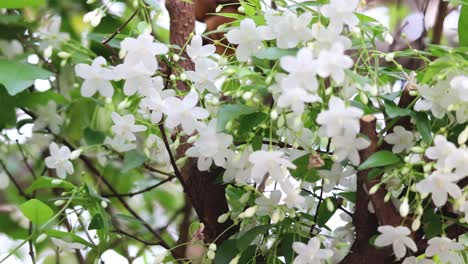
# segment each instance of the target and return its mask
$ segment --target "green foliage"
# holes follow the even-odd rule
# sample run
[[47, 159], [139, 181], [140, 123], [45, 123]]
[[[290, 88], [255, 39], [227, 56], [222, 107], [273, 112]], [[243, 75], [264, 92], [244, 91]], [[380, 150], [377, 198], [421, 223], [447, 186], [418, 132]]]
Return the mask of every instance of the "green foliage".
[[41, 7], [46, 5], [46, 0], [2, 0], [0, 3], [0, 8], [8, 8], [12, 9], [16, 8], [33, 7]]
[[217, 131], [224, 131], [226, 128], [226, 126], [229, 121], [234, 120], [242, 116], [242, 115], [246, 115], [251, 114], [255, 112], [255, 109], [251, 107], [245, 105], [237, 104], [234, 104], [230, 105], [223, 105], [219, 108], [218, 113]]
[[372, 168], [393, 165], [401, 162], [401, 160], [397, 155], [390, 151], [382, 150], [384, 151], [379, 151], [373, 154], [359, 166], [358, 170], [364, 170]]
[[12, 61], [0, 59], [0, 84], [4, 85], [9, 94], [13, 96], [24, 90], [32, 85], [36, 79], [47, 79], [54, 74], [34, 65]]
[[458, 25], [459, 42], [461, 47], [468, 47], [468, 4], [465, 3], [461, 8], [459, 20]]
[[20, 205], [20, 209], [23, 214], [33, 223], [37, 225], [41, 225], [45, 223], [50, 220], [53, 216], [54, 215], [53, 211], [50, 207], [39, 200], [35, 199], [32, 199]]

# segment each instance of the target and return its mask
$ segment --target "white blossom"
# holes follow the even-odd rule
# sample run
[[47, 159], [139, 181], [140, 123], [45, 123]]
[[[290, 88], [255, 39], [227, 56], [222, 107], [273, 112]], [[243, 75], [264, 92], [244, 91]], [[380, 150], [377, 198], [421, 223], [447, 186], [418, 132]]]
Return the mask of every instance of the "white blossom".
[[284, 153], [281, 151], [266, 151], [260, 150], [256, 151], [250, 155], [249, 160], [253, 165], [251, 173], [253, 179], [259, 184], [267, 173], [276, 181], [281, 181], [288, 173], [287, 168], [294, 169], [297, 167], [287, 159], [283, 158]]
[[158, 64], [157, 60], [155, 56], [158, 55], [166, 54], [169, 50], [167, 46], [161, 43], [154, 42], [154, 37], [149, 34], [142, 34], [135, 38], [125, 38], [121, 43], [121, 49], [120, 53], [121, 57], [125, 56], [124, 63], [127, 63], [131, 65], [135, 65], [141, 63], [149, 71], [154, 71], [158, 68]]
[[305, 198], [301, 195], [300, 194], [300, 189], [294, 187], [294, 185], [286, 178], [281, 181], [280, 182], [281, 189], [286, 195], [283, 201], [287, 207], [292, 208], [296, 208], [300, 210], [305, 209], [306, 205], [305, 202], [306, 202]]
[[301, 242], [294, 242], [292, 246], [294, 251], [299, 255], [294, 259], [293, 264], [314, 264], [323, 263], [323, 261], [333, 256], [333, 251], [328, 249], [320, 249], [321, 243], [319, 237], [314, 237], [309, 240], [308, 245]]
[[395, 255], [399, 260], [406, 255], [406, 248], [408, 248], [414, 252], [418, 251], [415, 242], [408, 236], [412, 233], [407, 227], [403, 226], [399, 226], [395, 227], [388, 225], [385, 226], [379, 226], [377, 230], [381, 233], [375, 240], [374, 244], [379, 247], [384, 247], [392, 245]]
[[455, 152], [457, 148], [456, 147], [453, 143], [448, 141], [444, 136], [440, 135], [436, 135], [434, 138], [434, 146], [430, 147], [426, 150], [425, 154], [428, 158], [433, 160], [437, 160], [437, 167], [442, 169], [445, 165], [447, 159], [451, 154]]
[[66, 252], [71, 253], [75, 251], [76, 250], [81, 250], [85, 248], [85, 245], [79, 243], [69, 242], [61, 239], [55, 238], [51, 238], [51, 240], [55, 246], [59, 247], [62, 250]]
[[219, 133], [216, 131], [217, 127], [217, 119], [212, 119], [207, 126], [202, 127], [198, 129], [199, 134], [199, 138], [195, 142], [185, 153], [189, 157], [198, 157], [197, 164], [199, 171], [205, 171], [209, 169], [213, 161], [217, 166], [221, 167], [225, 167], [228, 159], [230, 157], [234, 154], [229, 148], [233, 141], [233, 139], [231, 135], [223, 133]]
[[218, 93], [217, 88], [214, 83], [216, 80], [222, 73], [221, 69], [212, 66], [213, 62], [208, 59], [200, 59], [195, 62], [195, 71], [186, 71], [185, 73], [188, 79], [194, 83], [194, 87], [201, 93], [203, 93], [205, 89], [214, 94]]
[[340, 163], [336, 162], [332, 165], [332, 166], [330, 170], [320, 170], [318, 171], [319, 175], [324, 181], [323, 190], [326, 192], [330, 192], [336, 186], [342, 182], [346, 178], [356, 173], [354, 169], [352, 167], [348, 167], [344, 169], [342, 165]]
[[48, 127], [52, 133], [57, 134], [60, 132], [60, 126], [64, 123], [64, 118], [58, 113], [57, 109], [57, 105], [54, 100], [50, 100], [47, 105], [38, 107], [36, 113], [37, 117], [34, 123], [34, 129], [37, 130], [43, 129]]
[[257, 205], [257, 209], [256, 214], [259, 216], [271, 216], [273, 213], [275, 209], [279, 204], [281, 200], [282, 193], [280, 190], [276, 190], [271, 192], [269, 197], [261, 196], [255, 200], [255, 204]]
[[184, 97], [183, 101], [175, 97], [170, 97], [165, 99], [164, 110], [163, 110], [167, 117], [165, 121], [165, 126], [170, 129], [174, 128], [180, 124], [183, 130], [188, 134], [192, 134], [195, 130], [196, 126], [196, 122], [201, 119], [205, 119], [209, 116], [209, 112], [201, 107], [196, 107], [198, 100], [198, 95], [196, 91], [192, 90]]
[[[61, 21], [61, 17], [57, 15], [54, 16], [46, 17], [42, 22], [40, 27], [37, 32], [38, 36], [41, 40], [40, 48], [44, 50], [49, 48], [51, 49], [55, 48], [59, 48], [62, 43], [69, 40], [70, 38], [69, 34], [60, 32]], [[45, 56], [48, 57], [50, 56]]]
[[56, 169], [57, 175], [60, 178], [65, 178], [67, 174], [73, 174], [74, 170], [73, 165], [70, 160], [71, 151], [67, 146], [63, 146], [59, 148], [55, 142], [52, 142], [49, 147], [50, 155], [49, 157], [46, 157], [45, 162], [46, 166], [51, 169]]
[[342, 35], [338, 32], [332, 29], [326, 27], [319, 23], [317, 23], [312, 25], [312, 32], [315, 39], [314, 44], [314, 50], [320, 51], [323, 50], [327, 50], [332, 47], [334, 43], [338, 43], [342, 45], [345, 50], [350, 49], [352, 45], [352, 43], [350, 39]]
[[276, 43], [278, 48], [293, 48], [302, 42], [304, 42], [313, 39], [312, 30], [308, 27], [312, 19], [312, 14], [309, 12], [305, 12], [299, 15], [299, 16], [286, 8], [280, 16], [275, 12], [267, 12], [265, 16], [267, 23], [266, 31], [269, 39], [276, 38]]
[[239, 184], [248, 184], [251, 177], [251, 165], [248, 159], [253, 150], [248, 148], [239, 153], [228, 157], [228, 161], [226, 165], [226, 171], [224, 172], [223, 179], [226, 182], [230, 182], [234, 181]]
[[[317, 72], [318, 64], [317, 60], [314, 57], [311, 50], [308, 48], [303, 48], [298, 51], [297, 56], [285, 56], [280, 59], [280, 64], [283, 69], [289, 73], [286, 79], [295, 81], [302, 87], [311, 91], [316, 91], [318, 86], [317, 81], [315, 77]], [[282, 89], [287, 91], [287, 88]]]
[[149, 117], [152, 123], [156, 124], [162, 120], [164, 107], [164, 99], [175, 96], [175, 90], [163, 90], [164, 86], [162, 77], [158, 76], [153, 78], [151, 87], [147, 89], [143, 89], [141, 92], [145, 97], [141, 100], [139, 105], [140, 107], [140, 111], [145, 117]]
[[108, 98], [112, 98], [114, 91], [114, 89], [110, 81], [115, 79], [115, 74], [112, 68], [105, 67], [107, 62], [103, 57], [99, 56], [100, 57], [95, 58], [91, 64], [92, 65], [82, 64], [77, 64], [75, 67], [75, 71], [78, 76], [84, 79], [81, 89], [81, 95], [84, 97], [90, 97], [94, 95], [97, 91], [102, 95]]
[[443, 263], [451, 263], [453, 264], [458, 263], [462, 263], [462, 262], [454, 251], [458, 251], [464, 249], [464, 246], [457, 242], [445, 237], [432, 237], [428, 242], [428, 246], [426, 249], [425, 253], [427, 257], [439, 256], [439, 260]]
[[323, 50], [319, 53], [318, 58], [318, 66], [317, 73], [322, 77], [330, 77], [338, 84], [342, 84], [345, 78], [345, 74], [344, 70], [353, 67], [353, 60], [349, 56], [344, 53], [345, 49], [343, 45], [339, 43], [335, 43], [329, 50]]
[[134, 115], [130, 114], [124, 116], [120, 116], [117, 112], [112, 112], [111, 116], [114, 123], [114, 124], [111, 128], [111, 129], [117, 136], [130, 141], [135, 141], [136, 137], [134, 133], [137, 132], [145, 131], [146, 127], [142, 125], [135, 125], [135, 119]]
[[136, 144], [126, 141], [124, 138], [117, 136], [112, 138], [107, 137], [104, 142], [104, 144], [108, 144], [109, 145], [118, 152], [126, 152], [128, 151], [136, 148]]
[[404, 264], [433, 264], [434, 262], [432, 260], [428, 259], [420, 259], [413, 256], [405, 258], [405, 260], [401, 263]]
[[354, 13], [354, 12], [357, 7], [359, 3], [359, 0], [331, 0], [329, 4], [322, 7], [320, 11], [326, 17], [330, 19], [329, 29], [330, 28], [337, 32], [342, 32], [343, 25], [347, 25], [351, 30], [360, 22]]
[[385, 141], [388, 143], [393, 145], [392, 150], [392, 152], [397, 153], [399, 153], [403, 151], [410, 151], [414, 144], [414, 136], [412, 132], [407, 130], [401, 126], [395, 126], [392, 133], [389, 133], [389, 134], [385, 136]]
[[282, 88], [281, 93], [277, 99], [277, 106], [281, 108], [288, 108], [288, 107], [292, 109], [294, 113], [298, 114], [302, 114], [304, 111], [304, 104], [307, 103], [321, 102], [321, 98], [316, 94], [311, 93], [306, 90], [299, 85], [296, 80], [287, 78], [286, 78], [281, 81], [281, 86]]
[[321, 112], [316, 119], [317, 123], [321, 125], [319, 132], [320, 136], [332, 137], [342, 135], [356, 135], [359, 131], [360, 126], [359, 124], [359, 120], [363, 113], [361, 109], [354, 107], [346, 107], [344, 101], [336, 97], [332, 97], [329, 102], [328, 106], [328, 110]]
[[214, 54], [216, 50], [215, 46], [211, 44], [205, 45], [203, 45], [202, 37], [200, 35], [196, 35], [192, 37], [191, 44], [187, 45], [186, 49], [188, 56], [193, 60], [191, 61], [197, 62], [198, 59], [208, 57]]
[[157, 165], [169, 167], [170, 163], [170, 157], [168, 152], [162, 139], [158, 136], [154, 134], [150, 134], [146, 140], [145, 145], [147, 152], [146, 152], [149, 157], [150, 160], [154, 161]]
[[448, 194], [455, 199], [461, 197], [462, 193], [460, 187], [456, 183], [459, 178], [450, 173], [444, 173], [440, 171], [434, 171], [426, 178], [422, 180], [416, 184], [416, 190], [423, 194], [432, 193], [432, 200], [437, 207], [441, 207], [447, 202]]
[[86, 13], [83, 17], [83, 21], [84, 23], [88, 23], [93, 27], [94, 27], [98, 26], [101, 21], [101, 20], [105, 15], [104, 11], [102, 9], [98, 8]]
[[242, 20], [239, 28], [235, 28], [230, 30], [226, 33], [226, 37], [229, 42], [233, 44], [238, 44], [236, 51], [236, 56], [239, 61], [244, 62], [248, 60], [252, 54], [260, 50], [263, 46], [262, 40], [266, 40], [263, 28], [258, 28], [253, 20], [249, 18], [245, 18], [247, 19]]
[[154, 71], [147, 68], [142, 62], [133, 64], [127, 63], [120, 64], [115, 67], [115, 74], [120, 78], [125, 80], [123, 91], [125, 95], [129, 96], [134, 94], [138, 91], [141, 95], [152, 86], [152, 77]]

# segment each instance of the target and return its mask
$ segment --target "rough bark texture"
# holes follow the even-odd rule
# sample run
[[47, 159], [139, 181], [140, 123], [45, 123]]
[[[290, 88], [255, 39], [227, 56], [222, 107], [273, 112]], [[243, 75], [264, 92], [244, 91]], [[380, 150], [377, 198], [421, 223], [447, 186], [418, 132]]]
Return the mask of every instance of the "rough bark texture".
[[[228, 221], [222, 224], [218, 223], [217, 219], [222, 214], [228, 211], [228, 206], [225, 194], [225, 186], [213, 183], [213, 181], [216, 176], [215, 172], [200, 172], [197, 168], [197, 163], [196, 159], [191, 158], [181, 170], [182, 177], [186, 187], [185, 191], [198, 216], [200, 221], [204, 223], [205, 227], [203, 232], [205, 241], [210, 243], [216, 239], [216, 243], [221, 243], [230, 232], [226, 232], [221, 238], [217, 239], [228, 227], [232, 225], [232, 222]], [[195, 12], [194, 5], [180, 0], [167, 0], [166, 4], [170, 17], [170, 37], [171, 43], [183, 47], [190, 35], [194, 31], [195, 19]], [[182, 55], [187, 60], [180, 60], [180, 66], [186, 70], [193, 70], [194, 65], [184, 52]], [[181, 147], [177, 150], [178, 156], [183, 156], [190, 144], [183, 144], [187, 139], [186, 137], [181, 140]], [[188, 88], [182, 83], [178, 83], [178, 89], [185, 90]]]

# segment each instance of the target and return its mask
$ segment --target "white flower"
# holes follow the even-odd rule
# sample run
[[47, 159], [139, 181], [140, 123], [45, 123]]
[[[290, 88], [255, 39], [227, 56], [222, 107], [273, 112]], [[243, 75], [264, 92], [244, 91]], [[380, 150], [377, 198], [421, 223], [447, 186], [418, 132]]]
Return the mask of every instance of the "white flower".
[[447, 201], [448, 194], [455, 199], [461, 197], [462, 193], [460, 187], [456, 183], [459, 178], [450, 173], [444, 173], [440, 171], [435, 171], [426, 178], [422, 180], [416, 184], [416, 190], [423, 194], [432, 193], [432, 200], [437, 207], [443, 206]]
[[163, 116], [164, 103], [164, 99], [171, 97], [175, 95], [175, 90], [161, 90], [164, 88], [163, 81], [162, 77], [158, 76], [153, 79], [152, 84], [153, 84], [150, 88], [142, 90], [141, 93], [146, 96], [141, 100], [139, 105], [140, 107], [140, 112], [142, 112], [145, 117], [149, 117], [152, 123], [159, 123]]
[[135, 125], [135, 118], [132, 114], [124, 115], [126, 116], [121, 116], [117, 113], [116, 112], [112, 112], [111, 116], [114, 123], [114, 124], [111, 128], [111, 129], [117, 136], [130, 141], [135, 141], [136, 137], [134, 133], [137, 132], [145, 131], [146, 127], [142, 125]]
[[213, 161], [217, 166], [221, 167], [225, 167], [227, 161], [229, 157], [233, 156], [234, 153], [229, 148], [233, 141], [232, 136], [224, 133], [217, 133], [216, 129], [217, 127], [217, 119], [213, 119], [209, 122], [208, 126], [202, 127], [198, 129], [199, 134], [199, 138], [195, 142], [192, 147], [188, 148], [185, 154], [189, 157], [198, 157], [197, 166], [200, 171], [205, 171], [209, 169]]
[[300, 15], [299, 16], [287, 9], [280, 15], [274, 12], [267, 12], [265, 16], [268, 25], [267, 25], [266, 29], [268, 33], [269, 39], [276, 38], [277, 48], [292, 48], [296, 47], [299, 43], [307, 41], [313, 39], [312, 30], [308, 26], [312, 19], [312, 14], [309, 12], [305, 12]]
[[418, 251], [415, 242], [408, 236], [412, 233], [407, 227], [401, 226], [395, 227], [388, 225], [385, 226], [379, 226], [377, 230], [381, 233], [375, 240], [374, 244], [379, 247], [384, 247], [392, 245], [395, 255], [399, 260], [406, 255], [406, 246], [414, 252]]
[[158, 55], [166, 54], [169, 50], [167, 46], [161, 43], [154, 42], [154, 37], [149, 34], [142, 34], [135, 38], [125, 38], [121, 43], [121, 49], [120, 53], [121, 57], [125, 56], [124, 62], [134, 65], [141, 63], [150, 71], [154, 71], [158, 68], [158, 64], [157, 60], [155, 56]]
[[234, 44], [238, 44], [236, 51], [236, 56], [239, 61], [244, 62], [248, 60], [250, 56], [262, 48], [263, 46], [262, 40], [266, 39], [262, 29], [261, 28], [257, 28], [255, 23], [251, 18], [247, 18], [242, 20], [239, 28], [231, 29], [226, 33], [226, 37], [229, 42]]
[[295, 170], [296, 166], [288, 160], [284, 158], [282, 158], [284, 154], [282, 151], [256, 151], [250, 155], [249, 160], [253, 165], [251, 173], [253, 179], [258, 183], [260, 183], [267, 172], [275, 181], [281, 181], [288, 172], [287, 169], [290, 168]]
[[83, 250], [85, 247], [85, 245], [79, 243], [69, 242], [68, 242], [64, 240], [55, 238], [51, 238], [51, 240], [55, 246], [59, 247], [62, 250], [66, 252], [72, 253], [73, 252], [76, 250]]
[[447, 159], [452, 153], [456, 151], [456, 146], [451, 142], [447, 141], [447, 140], [444, 136], [440, 135], [436, 135], [434, 138], [434, 146], [430, 147], [426, 150], [425, 154], [428, 158], [433, 160], [437, 160], [437, 167], [442, 169], [445, 165]]
[[53, 132], [51, 133], [58, 134], [60, 131], [60, 126], [63, 124], [64, 118], [58, 114], [57, 105], [54, 100], [50, 100], [46, 106], [42, 106], [37, 108], [37, 117], [34, 123], [34, 129], [38, 130], [43, 129], [47, 127]]
[[205, 89], [214, 94], [218, 93], [217, 88], [214, 83], [216, 79], [220, 76], [222, 72], [219, 68], [213, 67], [213, 63], [210, 59], [200, 59], [195, 62], [195, 71], [186, 71], [185, 73], [188, 79], [194, 83], [194, 87], [202, 94]]
[[48, 168], [52, 169], [56, 169], [57, 175], [60, 178], [65, 178], [67, 174], [73, 174], [74, 170], [73, 165], [69, 159], [71, 154], [70, 150], [67, 146], [63, 146], [59, 149], [58, 145], [54, 142], [52, 142], [49, 147], [50, 152], [50, 156], [45, 158], [45, 163]]
[[334, 154], [336, 157], [336, 161], [340, 162], [348, 158], [352, 164], [356, 166], [360, 164], [360, 159], [358, 151], [366, 148], [370, 145], [369, 141], [363, 138], [359, 137], [354, 137], [347, 135], [343, 136], [337, 136], [332, 138], [332, 146], [336, 149]]
[[283, 180], [279, 182], [281, 187], [281, 189], [286, 195], [286, 196], [283, 200], [283, 201], [287, 207], [292, 208], [296, 208], [300, 210], [304, 210], [306, 206], [305, 202], [306, 202], [305, 198], [301, 195], [300, 194], [300, 189], [294, 187], [292, 183], [287, 179], [283, 179]]
[[196, 107], [198, 100], [198, 94], [192, 89], [184, 98], [183, 100], [174, 97], [166, 98], [164, 105], [164, 112], [167, 116], [165, 122], [165, 126], [170, 129], [174, 128], [180, 124], [183, 130], [188, 134], [192, 134], [195, 130], [197, 120], [204, 119], [209, 116], [209, 112], [201, 107]]
[[346, 107], [344, 101], [336, 97], [332, 97], [329, 102], [328, 108], [329, 110], [324, 111], [319, 114], [316, 120], [321, 126], [318, 133], [322, 136], [332, 137], [346, 134], [351, 135], [355, 135], [359, 133], [359, 120], [363, 113], [361, 109], [354, 107]]
[[395, 126], [393, 130], [393, 133], [391, 133], [385, 136], [385, 141], [390, 144], [394, 145], [392, 148], [392, 152], [397, 153], [399, 153], [403, 151], [410, 151], [414, 144], [414, 136], [411, 131], [406, 130], [406, 129], [401, 126]]
[[318, 86], [317, 80], [315, 78], [318, 66], [317, 60], [314, 57], [311, 50], [308, 48], [303, 48], [298, 51], [297, 56], [285, 56], [281, 58], [280, 63], [281, 67], [286, 71], [290, 73], [286, 79], [291, 79], [296, 81], [299, 85], [311, 91], [316, 91]]
[[419, 259], [413, 256], [409, 257], [408, 257], [401, 263], [404, 264], [433, 264], [434, 262], [432, 260], [428, 259]]
[[92, 27], [94, 27], [98, 26], [101, 21], [102, 17], [106, 16], [105, 15], [104, 11], [102, 9], [98, 8], [87, 13], [83, 16], [83, 22], [86, 23], [90, 23]]
[[94, 95], [98, 91], [102, 95], [108, 98], [111, 98], [114, 92], [113, 86], [110, 81], [115, 79], [114, 71], [110, 68], [105, 67], [106, 61], [103, 57], [99, 56], [100, 57], [95, 58], [91, 64], [92, 65], [82, 64], [77, 64], [75, 67], [75, 71], [78, 76], [84, 79], [81, 89], [81, 95], [84, 97], [90, 97]]
[[457, 92], [460, 99], [465, 102], [468, 102], [468, 77], [463, 75], [459, 75], [450, 80], [450, 88]]
[[447, 158], [442, 169], [445, 172], [452, 172], [453, 170], [453, 176], [458, 180], [460, 180], [466, 176], [468, 176], [468, 150], [465, 146], [461, 148], [457, 149], [451, 153], [450, 154]]
[[136, 148], [136, 144], [127, 142], [124, 138], [117, 136], [113, 138], [111, 138], [107, 137], [104, 142], [104, 144], [108, 144], [109, 145], [118, 152], [126, 152], [128, 151]]
[[277, 99], [277, 106], [281, 108], [285, 108], [290, 107], [294, 113], [298, 114], [302, 114], [304, 110], [304, 104], [307, 103], [321, 102], [321, 98], [316, 94], [311, 93], [307, 91], [298, 84], [294, 79], [284, 78], [281, 82], [281, 86], [282, 88], [280, 96]]
[[330, 28], [337, 32], [341, 32], [344, 25], [348, 25], [349, 28], [352, 29], [360, 22], [354, 13], [354, 12], [357, 7], [359, 3], [359, 0], [331, 0], [328, 5], [324, 5], [321, 9], [321, 13], [326, 17], [330, 19], [329, 29]]
[[245, 149], [245, 150], [230, 157], [228, 157], [228, 161], [226, 165], [226, 171], [224, 172], [223, 179], [226, 182], [230, 182], [234, 181], [239, 184], [247, 184], [250, 179], [251, 174], [250, 169], [251, 169], [251, 165], [248, 160], [251, 153], [251, 149]]
[[256, 214], [259, 216], [270, 216], [272, 215], [274, 211], [276, 206], [278, 206], [281, 199], [282, 193], [280, 190], [275, 190], [270, 193], [270, 197], [268, 198], [264, 196], [258, 197], [255, 201], [256, 206], [257, 204], [257, 209]]
[[433, 237], [428, 242], [428, 246], [425, 252], [426, 256], [431, 257], [438, 255], [441, 263], [462, 263], [457, 255], [458, 254], [452, 251], [458, 251], [464, 249], [463, 245], [457, 242], [445, 237]]
[[170, 165], [170, 157], [168, 152], [162, 139], [156, 135], [154, 134], [150, 134], [146, 140], [145, 145], [147, 152], [146, 152], [150, 159], [159, 165], [164, 166]]
[[331, 170], [319, 170], [318, 172], [320, 177], [324, 179], [324, 182], [323, 189], [326, 193], [334, 189], [333, 188], [339, 184], [346, 178], [354, 174], [355, 174], [355, 170], [351, 167], [347, 167], [347, 168], [343, 170], [343, 166], [340, 163], [336, 162], [332, 165]]
[[325, 78], [330, 76], [337, 84], [342, 84], [345, 78], [345, 74], [344, 70], [353, 67], [353, 60], [349, 56], [344, 53], [345, 50], [343, 45], [339, 43], [335, 43], [329, 50], [323, 50], [319, 53], [318, 58], [318, 67], [317, 72], [320, 76]]
[[115, 74], [120, 78], [125, 80], [123, 90], [125, 95], [129, 96], [134, 94], [138, 91], [141, 95], [152, 86], [152, 80], [151, 76], [153, 75], [154, 71], [149, 69], [143, 65], [143, 61], [135, 64], [125, 63], [115, 66]]
[[40, 45], [41, 49], [54, 48], [58, 48], [62, 42], [68, 41], [70, 37], [68, 33], [64, 33], [60, 32], [61, 21], [61, 17], [57, 15], [51, 17], [47, 17], [43, 20], [39, 29], [38, 30], [38, 37], [42, 40]]
[[328, 249], [320, 249], [321, 243], [319, 237], [314, 237], [309, 240], [308, 245], [301, 242], [294, 242], [292, 246], [294, 251], [299, 255], [294, 259], [293, 264], [314, 264], [323, 263], [323, 261], [333, 256], [333, 251]]
[[320, 51], [323, 50], [327, 50], [332, 47], [334, 43], [339, 43], [343, 46], [345, 50], [351, 48], [352, 44], [350, 39], [342, 35], [338, 32], [328, 28], [319, 23], [312, 24], [312, 29], [313, 35], [315, 39], [314, 46], [314, 50]]
[[216, 50], [215, 46], [210, 44], [206, 45], [203, 45], [202, 37], [199, 35], [195, 35], [192, 39], [190, 44], [186, 46], [186, 50], [189, 57], [195, 62], [199, 59], [201, 58], [205, 58], [214, 54]]
[[4, 40], [0, 40], [0, 52], [8, 59], [14, 59], [16, 55], [22, 54], [24, 53], [24, 49], [20, 42], [18, 40], [14, 39], [15, 40], [8, 41]]

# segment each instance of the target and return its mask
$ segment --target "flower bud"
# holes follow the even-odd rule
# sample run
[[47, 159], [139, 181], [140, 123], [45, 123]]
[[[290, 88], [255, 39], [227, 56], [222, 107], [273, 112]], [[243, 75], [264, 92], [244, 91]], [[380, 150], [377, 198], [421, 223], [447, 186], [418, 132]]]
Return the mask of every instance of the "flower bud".
[[380, 185], [376, 184], [378, 185], [375, 185], [370, 189], [369, 194], [372, 195], [376, 193], [380, 187]]
[[236, 254], [236, 257], [232, 259], [229, 263], [230, 264], [238, 264], [238, 262], [241, 256], [239, 253], [237, 256]]
[[207, 252], [207, 257], [212, 260], [215, 258], [215, 252], [210, 250]]
[[227, 221], [230, 215], [230, 212], [226, 212], [228, 213], [225, 213], [219, 216], [217, 221], [219, 222], [217, 223], [223, 223]]
[[408, 215], [409, 211], [409, 205], [407, 199], [404, 199], [402, 204], [401, 204], [399, 208], [399, 212], [402, 217], [406, 217]]
[[328, 211], [332, 212], [334, 209], [334, 205], [331, 199], [326, 199], [326, 204]]
[[125, 100], [120, 103], [119, 102], [118, 109], [120, 110], [128, 108], [131, 104], [131, 102], [126, 99]]
[[244, 10], [243, 6], [239, 6], [238, 11], [240, 13], [245, 13], [245, 8]]
[[58, 200], [54, 202], [54, 205], [58, 207], [59, 206], [63, 205], [65, 202], [64, 200]]
[[394, 53], [390, 53], [385, 56], [385, 60], [386, 62], [390, 62], [393, 61], [394, 57]]
[[243, 203], [244, 204], [247, 202], [250, 196], [250, 192], [245, 192], [247, 193], [243, 194], [239, 200], [239, 202]]
[[425, 149], [420, 147], [412, 147], [411, 150], [412, 152], [417, 153], [424, 153]]
[[249, 91], [244, 93], [243, 92], [242, 98], [247, 101], [248, 100], [252, 97], [253, 93]]
[[70, 155], [70, 160], [74, 160], [78, 158], [81, 154], [82, 153], [82, 149], [77, 149], [73, 151], [72, 151]]
[[274, 224], [278, 223], [281, 217], [281, 214], [280, 209], [275, 209], [271, 217], [272, 224]]
[[106, 201], [101, 201], [101, 204], [102, 208], [105, 208], [103, 209], [107, 208], [108, 204]]
[[461, 145], [465, 144], [468, 139], [468, 126], [466, 126], [464, 130], [459, 134], [458, 139], [458, 144]]
[[421, 224], [420, 218], [419, 217], [415, 219], [412, 223], [411, 228], [413, 231], [417, 231], [420, 228]]
[[276, 120], [278, 117], [278, 113], [276, 109], [273, 109], [270, 113], [270, 117], [272, 120]]
[[181, 158], [176, 161], [176, 165], [179, 167], [183, 167], [187, 161], [188, 160], [188, 156], [185, 156]]
[[216, 251], [217, 249], [217, 248], [216, 244], [212, 243], [209, 245], [209, 250], [212, 251]]
[[359, 92], [359, 97], [361, 101], [364, 105], [367, 105], [369, 100], [368, 99], [367, 95], [361, 92], [360, 94]]
[[185, 73], [181, 73], [179, 77], [180, 80], [182, 81], [186, 81], [187, 79], [187, 75]]
[[[240, 213], [244, 216], [240, 218], [248, 218], [249, 218], [255, 215], [257, 208], [257, 206], [253, 206], [248, 208], [242, 213]], [[240, 215], [238, 216], [240, 217]]]
[[409, 173], [410, 169], [411, 168], [405, 167], [401, 170], [401, 174], [403, 175], [407, 175]]
[[391, 192], [389, 192], [385, 195], [384, 200], [386, 202], [388, 202], [391, 198]]
[[47, 235], [45, 234], [41, 234], [37, 237], [36, 242], [36, 243], [40, 243], [44, 241], [47, 237]]
[[170, 80], [174, 81], [178, 78], [173, 74], [171, 74], [170, 76]]
[[384, 41], [389, 45], [390, 45], [394, 42], [394, 38], [393, 37], [389, 32], [385, 32], [384, 37]]
[[60, 179], [55, 179], [50, 182], [54, 185], [58, 185], [62, 183], [64, 181]]
[[180, 58], [181, 57], [177, 54], [173, 54], [172, 59], [173, 61], [178, 62]]
[[57, 56], [63, 59], [67, 59], [71, 57], [71, 54], [67, 52], [63, 51], [60, 51], [60, 53], [59, 51], [57, 55], [59, 55]]

